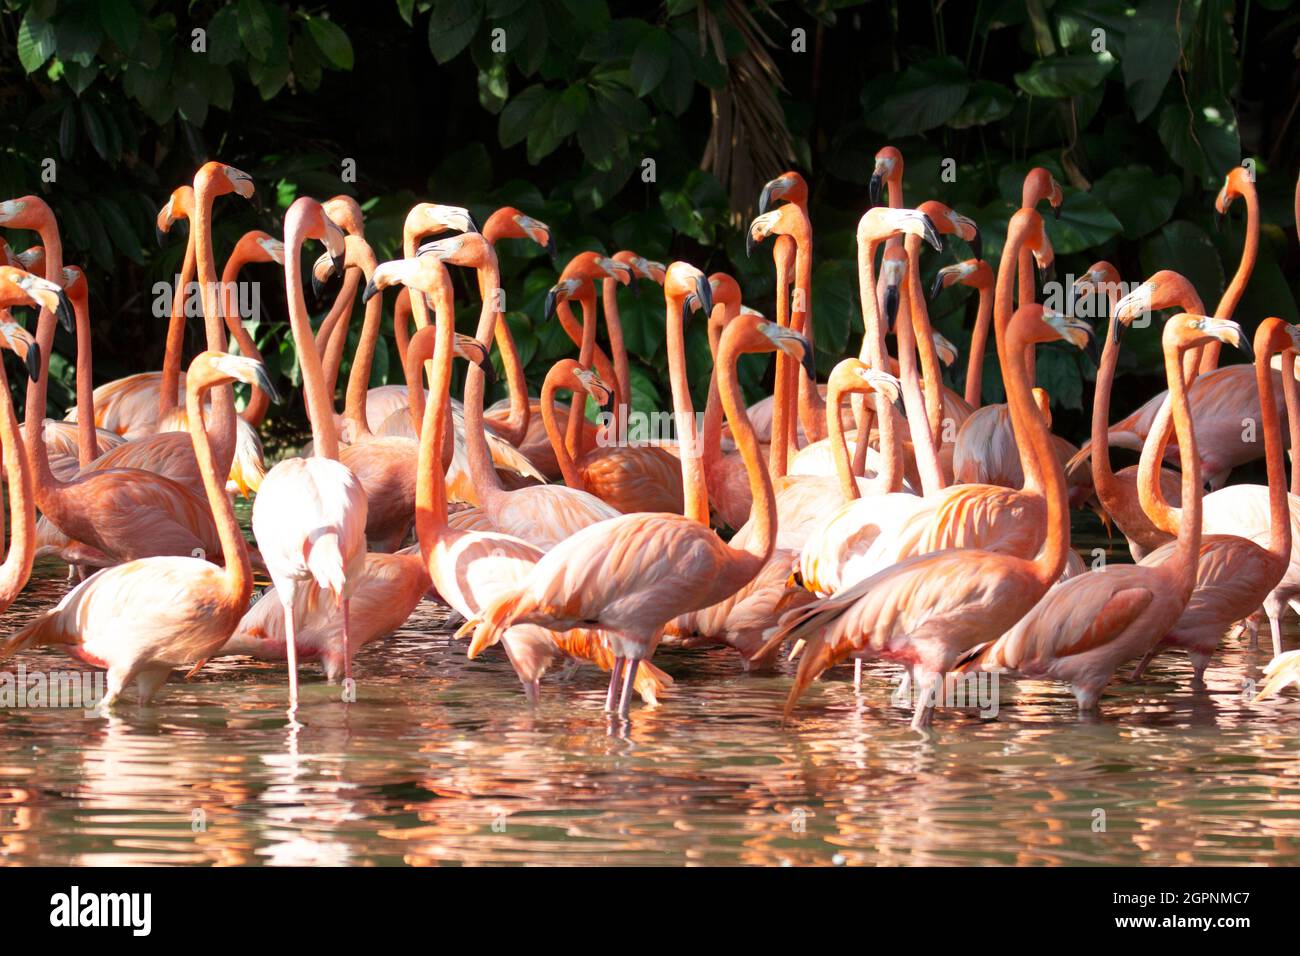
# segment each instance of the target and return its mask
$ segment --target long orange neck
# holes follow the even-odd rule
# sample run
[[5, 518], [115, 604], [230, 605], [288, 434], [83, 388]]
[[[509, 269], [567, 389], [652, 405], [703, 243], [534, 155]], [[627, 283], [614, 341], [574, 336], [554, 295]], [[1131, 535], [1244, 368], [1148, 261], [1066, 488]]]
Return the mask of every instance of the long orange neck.
[[341, 289], [329, 312], [322, 321], [316, 337], [317, 349], [321, 354], [326, 390], [333, 404], [343, 356], [349, 336], [350, 325], [362, 273], [356, 268], [347, 268], [345, 273]]
[[833, 458], [837, 477], [841, 486], [841, 491], [846, 501], [852, 501], [860, 496], [860, 490], [856, 481], [839, 414], [844, 390], [833, 376], [828, 385], [827, 402], [827, 418], [828, 440]]
[[228, 466], [224, 471], [219, 469], [204, 423], [203, 415], [204, 393], [211, 388], [210, 384], [198, 380], [201, 376], [189, 375], [186, 384], [187, 423], [208, 502], [214, 518], [224, 558], [225, 601], [228, 609], [241, 613], [246, 606], [252, 591], [252, 570], [246, 544], [225, 489]]
[[930, 427], [931, 443], [937, 450], [942, 432], [942, 372], [934, 342], [920, 274], [919, 258], [922, 236], [908, 235], [904, 243], [908, 256], [907, 303], [915, 329], [915, 338], [923, 380], [926, 415]]
[[1069, 519], [1067, 494], [1062, 467], [1054, 452], [1049, 431], [1034, 402], [1024, 363], [1024, 355], [1032, 349], [1034, 345], [1012, 328], [999, 355], [1009, 405], [1014, 411], [1012, 418], [1014, 434], [1018, 444], [1039, 461], [1047, 513], [1044, 545], [1033, 561], [1035, 578], [1045, 590], [1059, 578], [1064, 566], [1069, 543]]
[[964, 392], [964, 399], [972, 409], [979, 409], [981, 402], [981, 391], [984, 360], [992, 314], [993, 297], [991, 285], [981, 284], [978, 288], [978, 306], [977, 315], [971, 338]]
[[[382, 296], [374, 294], [365, 306], [363, 325], [350, 370], [346, 393], [344, 416], [350, 423], [354, 440], [371, 434], [366, 411], [367, 396], [374, 355], [380, 333], [382, 318]], [[358, 259], [357, 264], [368, 283], [377, 265], [373, 252], [367, 246], [362, 248], [358, 243], [355, 247]]]
[[[226, 350], [224, 306], [217, 288], [218, 280], [215, 263], [212, 238], [213, 180], [205, 176], [197, 186], [194, 197], [195, 215], [193, 222], [198, 280], [203, 307], [207, 350], [222, 352]], [[214, 453], [216, 464], [223, 478], [229, 474], [235, 451], [236, 431], [233, 388], [229, 383], [213, 388], [210, 398], [212, 409], [212, 428], [215, 439]]]
[[[814, 325], [811, 308], [812, 246], [811, 225], [804, 210], [800, 227], [794, 235], [796, 248], [795, 265], [795, 289], [792, 304], [790, 324], [793, 329], [803, 335], [814, 348]], [[797, 393], [799, 418], [809, 442], [824, 439], [828, 435], [826, 423], [827, 406], [814, 380], [789, 356], [790, 374], [797, 383]]]
[[1295, 378], [1296, 353], [1292, 351], [1282, 352], [1280, 375], [1288, 421], [1289, 446], [1292, 450], [1293, 457], [1290, 490], [1291, 495], [1300, 495], [1300, 468], [1296, 467], [1294, 456], [1300, 454], [1300, 387]]
[[[859, 357], [877, 371], [886, 371], [887, 354], [884, 325], [880, 318], [879, 300], [874, 271], [875, 254], [880, 242], [871, 241], [857, 245], [860, 304], [864, 326], [864, 334]], [[874, 396], [874, 419], [877, 424], [882, 459], [878, 473], [869, 481], [872, 493], [899, 492], [903, 484], [902, 440], [897, 417], [890, 402], [882, 393]], [[864, 474], [872, 417], [864, 402], [858, 421], [857, 443], [852, 464], [852, 474]]]
[[[919, 379], [916, 351], [917, 338], [928, 337], [928, 322], [917, 323], [918, 316], [908, 301], [901, 301], [896, 331], [900, 376], [909, 429], [912, 439], [913, 451], [925, 496], [935, 494], [945, 486], [944, 479], [928, 416], [927, 401]], [[919, 249], [905, 242], [909, 271], [917, 267], [916, 257]]]
[[[262, 356], [243, 324], [234, 296], [235, 284], [243, 267], [249, 263], [248, 257], [238, 252], [238, 248], [227, 261], [222, 276], [222, 291], [226, 304], [225, 312], [228, 332], [238, 345], [241, 354], [257, 361], [262, 361]], [[248, 403], [239, 415], [244, 421], [255, 428], [263, 422], [270, 405], [269, 396], [258, 387], [251, 387]], [[173, 381], [172, 393], [177, 390]]]
[[[732, 434], [746, 469], [753, 503], [750, 519], [754, 530], [747, 540], [745, 550], [765, 563], [770, 559], [776, 544], [776, 508], [772, 483], [761, 457], [752, 425], [749, 420], [736, 369], [739, 352], [734, 345], [735, 339], [728, 341], [724, 339], [722, 351], [717, 364], [721, 399]], [[692, 486], [688, 482], [688, 516], [695, 517], [690, 507], [691, 496], [689, 492]], [[688, 457], [683, 449], [683, 469], [685, 473]], [[705, 522], [707, 526], [707, 499], [703, 503]]]
[[7, 376], [0, 362], [0, 442], [3, 446], [3, 458], [8, 484], [11, 542], [4, 561], [0, 566], [0, 611], [6, 609], [26, 584], [31, 572], [35, 549], [35, 519], [31, 473], [11, 399]]
[[[997, 274], [993, 311], [993, 320], [1000, 365], [1003, 358], [1002, 352], [1013, 310], [1012, 301], [1016, 276], [1014, 265], [1018, 260], [1025, 240], [1033, 228], [1038, 214], [1030, 210], [1021, 209], [1013, 216]], [[1045, 490], [1044, 478], [1038, 460], [1029, 448], [1018, 441], [1018, 453], [1024, 479], [1024, 490], [1035, 493]], [[1021, 411], [1008, 400], [1007, 405], [1013, 428], [1013, 433], [1018, 437], [1024, 425], [1016, 420]], [[1031, 398], [1025, 406], [1041, 423], [1041, 416]], [[1033, 388], [1029, 370], [1026, 366], [1025, 380], [1029, 389]], [[1025, 351], [1032, 352], [1034, 347], [1030, 345]], [[1051, 460], [1057, 461], [1053, 453]]]
[[[1221, 318], [1231, 318], [1242, 297], [1251, 277], [1257, 258], [1260, 232], [1258, 198], [1253, 185], [1247, 184], [1242, 193], [1246, 208], [1245, 238], [1238, 268], [1215, 309], [1214, 316]], [[1218, 365], [1221, 343], [1216, 340], [1204, 346], [1200, 353], [1199, 370], [1201, 374], [1214, 370]]]
[[[1017, 306], [1021, 306], [1035, 302], [1035, 282], [1034, 275], [1035, 265], [1031, 251], [1027, 248], [1021, 247], [1016, 262], [1016, 270], [1018, 282]], [[1031, 389], [1036, 383], [1036, 352], [1035, 348], [1030, 348], [1026, 354], [1025, 361], [1026, 370]]]
[[192, 223], [187, 236], [181, 272], [176, 278], [171, 315], [168, 327], [162, 368], [158, 408], [158, 420], [160, 421], [177, 406], [179, 379], [186, 327], [186, 307], [189, 286], [194, 280], [196, 272], [195, 230]]
[[[682, 477], [686, 517], [705, 525], [709, 525], [709, 510], [706, 480], [686, 368], [683, 323], [683, 300], [681, 296], [666, 295], [666, 340], [671, 388]], [[725, 361], [718, 369], [720, 390], [726, 410]], [[756, 443], [752, 452], [757, 455]], [[575, 401], [573, 409], [580, 407]]]
[[[1291, 550], [1291, 525], [1287, 482], [1280, 419], [1277, 408], [1273, 376], [1270, 364], [1270, 356], [1261, 350], [1254, 360], [1257, 386], [1261, 400], [1261, 421], [1264, 439], [1270, 510], [1270, 553], [1284, 565], [1289, 561]], [[1284, 373], [1292, 353], [1288, 350], [1281, 353]]]
[[[416, 532], [426, 567], [434, 568], [434, 547], [448, 534], [445, 479], [446, 467], [437, 451], [443, 448], [448, 436], [451, 376], [454, 330], [449, 311], [438, 307], [433, 352], [433, 372], [430, 384], [431, 400], [424, 406], [420, 431], [416, 495]], [[418, 370], [428, 355], [429, 333], [422, 331], [413, 336], [408, 354], [408, 365]], [[448, 291], [438, 294], [436, 304], [451, 298]], [[408, 390], [423, 392], [423, 387]], [[414, 301], [423, 298], [415, 294]]]
[[333, 404], [327, 390], [322, 365], [308, 317], [302, 285], [300, 255], [303, 238], [301, 234], [286, 236], [285, 259], [286, 293], [291, 331], [295, 342], [302, 372], [303, 386], [313, 439], [314, 456], [338, 460], [338, 443], [333, 414]]
[[[588, 368], [595, 367], [602, 381], [614, 382], [614, 374], [612, 365], [601, 349], [596, 345], [596, 309], [594, 287], [589, 287], [579, 298], [584, 316], [580, 327], [574, 317], [568, 300], [558, 301], [556, 312], [562, 326], [579, 348], [579, 363]], [[587, 394], [583, 392], [573, 398], [566, 430], [566, 444], [573, 458], [580, 458], [584, 451], [584, 434], [583, 425], [585, 421]]]
[[[483, 418], [483, 406], [486, 381], [484, 370], [478, 364], [470, 363], [466, 376], [463, 399], [465, 428], [465, 438], [471, 477], [485, 506], [489, 506], [493, 499], [504, 492], [494, 466], [488, 446]], [[495, 296], [489, 294], [484, 296], [475, 338], [484, 343], [492, 341], [497, 319]], [[489, 248], [486, 253], [488, 258], [480, 274], [484, 288], [491, 290], [499, 287], [499, 271], [495, 255]]]
[[726, 314], [728, 307], [720, 302], [716, 302], [707, 331], [713, 365], [710, 375], [708, 396], [701, 426], [702, 462], [706, 477], [715, 473], [722, 461], [721, 440], [723, 416], [718, 379], [717, 360], [720, 353], [720, 339], [722, 330], [730, 319]]
[[88, 310], [88, 298], [86, 280], [81, 278], [75, 290], [69, 297], [74, 310], [77, 348], [76, 355], [76, 404], [78, 415], [77, 437], [79, 465], [84, 468], [99, 455], [94, 412], [93, 382], [92, 338]]
[[616, 433], [622, 433], [631, 402], [630, 371], [617, 297], [618, 280], [606, 277], [602, 282], [602, 303], [612, 362], [614, 381], [608, 384], [615, 397], [612, 420]]
[[568, 454], [555, 410], [555, 393], [560, 388], [559, 381], [564, 377], [562, 365], [551, 368], [544, 380], [540, 400], [540, 408], [545, 430], [554, 452], [564, 481], [567, 486], [578, 490], [586, 490], [585, 485], [572, 457]]
[[[29, 456], [34, 455], [33, 442], [40, 443], [40, 428], [46, 412], [49, 358], [55, 334], [56, 316], [49, 310], [42, 307], [39, 311], [35, 338], [39, 348], [44, 370], [35, 382], [30, 380], [27, 385], [24, 409], [25, 425]], [[45, 278], [62, 286], [62, 275], [63, 265], [61, 241], [56, 223], [52, 214], [47, 214], [38, 229], [45, 255]]]
[[[793, 419], [795, 408], [795, 394], [792, 384], [795, 372], [793, 359], [778, 351], [775, 362], [771, 442], [769, 450], [769, 461], [772, 476], [779, 478], [787, 475], [789, 459], [796, 444], [793, 434], [796, 430]], [[776, 276], [776, 322], [783, 327], [790, 327], [791, 319], [788, 275], [793, 242], [789, 236], [780, 235], [776, 238], [773, 253]]]
[[[1139, 503], [1157, 528], [1178, 534], [1175, 553], [1164, 566], [1173, 572], [1181, 594], [1187, 599], [1194, 587], [1202, 534], [1201, 472], [1199, 456], [1182, 371], [1182, 350], [1165, 348], [1165, 365], [1170, 398], [1159, 411], [1141, 453], [1138, 477]], [[1167, 436], [1171, 421], [1177, 432], [1182, 472], [1181, 481], [1181, 513], [1169, 506], [1159, 484], [1165, 441], [1157, 436]]]
[[1116, 478], [1109, 460], [1109, 425], [1111, 392], [1118, 365], [1119, 345], [1109, 328], [1113, 323], [1108, 322], [1108, 330], [1096, 375], [1090, 439], [1091, 449], [1091, 471], [1095, 491], [1101, 504], [1110, 513], [1120, 507], [1125, 491]]

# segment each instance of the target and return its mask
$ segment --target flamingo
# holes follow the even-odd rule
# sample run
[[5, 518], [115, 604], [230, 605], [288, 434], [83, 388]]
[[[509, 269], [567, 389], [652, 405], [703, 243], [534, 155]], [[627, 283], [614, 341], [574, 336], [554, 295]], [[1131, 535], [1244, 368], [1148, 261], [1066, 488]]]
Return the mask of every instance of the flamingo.
[[201, 412], [204, 392], [241, 380], [275, 394], [264, 366], [248, 358], [207, 351], [195, 358], [186, 377], [188, 420], [196, 455], [203, 464], [208, 505], [216, 519], [226, 564], [221, 568], [199, 557], [159, 556], [130, 561], [98, 572], [74, 588], [58, 604], [0, 643], [0, 658], [32, 646], [62, 645], [72, 654], [109, 672], [104, 707], [110, 708], [133, 681], [141, 704], [150, 703], [172, 669], [206, 658], [227, 640], [245, 609], [252, 591], [252, 572], [247, 548], [224, 488], [224, 477], [216, 464]]
[[[1121, 663], [1144, 654], [1173, 627], [1186, 608], [1196, 582], [1201, 543], [1199, 462], [1181, 370], [1184, 354], [1213, 340], [1240, 343], [1241, 328], [1231, 321], [1181, 313], [1165, 323], [1162, 340], [1174, 425], [1179, 436], [1184, 510], [1177, 541], [1167, 561], [1157, 565], [1112, 565], [1054, 584], [1040, 602], [1005, 634], [985, 647], [975, 649], [959, 669], [1015, 673], [1034, 678], [1049, 678], [1071, 683], [1081, 714], [1096, 710], [1102, 690]], [[1152, 488], [1158, 482], [1159, 456], [1153, 441], [1143, 451], [1139, 489], [1145, 505], [1158, 508]], [[1112, 317], [1110, 340], [1115, 339], [1118, 317]]]
[[[1137, 470], [1134, 465], [1115, 473], [1110, 467], [1108, 427], [1111, 389], [1118, 364], [1120, 332], [1137, 317], [1174, 306], [1189, 314], [1202, 314], [1203, 306], [1191, 283], [1178, 273], [1162, 269], [1122, 298], [1114, 300], [1113, 294], [1119, 280], [1118, 273], [1110, 263], [1098, 262], [1081, 278], [1080, 287], [1111, 292], [1112, 335], [1108, 336], [1098, 368], [1094, 398], [1091, 439], [1080, 448], [1066, 469], [1090, 455], [1094, 489], [1102, 508], [1128, 540], [1130, 552], [1136, 562], [1170, 540], [1170, 536], [1157, 527], [1143, 509], [1138, 498]], [[1181, 503], [1180, 479], [1174, 472], [1161, 468], [1160, 479], [1165, 499], [1176, 505]], [[1186, 353], [1185, 362], [1195, 362], [1198, 351]]]
[[[1186, 648], [1194, 668], [1193, 687], [1204, 687], [1204, 672], [1225, 631], [1267, 601], [1275, 645], [1280, 641], [1277, 625], [1281, 602], [1269, 596], [1290, 566], [1292, 531], [1280, 422], [1276, 406], [1270, 360], [1273, 355], [1300, 348], [1300, 330], [1276, 318], [1268, 317], [1256, 329], [1254, 344], [1256, 382], [1260, 396], [1268, 485], [1269, 534], [1266, 546], [1235, 534], [1204, 534], [1201, 545], [1196, 587], [1184, 613], [1166, 635], [1150, 649], [1133, 673], [1136, 680], [1155, 656], [1171, 647]], [[1157, 507], [1148, 509], [1156, 526], [1176, 535], [1180, 522], [1186, 519], [1164, 501], [1157, 486]], [[1158, 565], [1170, 559], [1175, 543], [1162, 546], [1141, 560], [1143, 565]], [[1168, 428], [1153, 431], [1162, 458], [1168, 438]]]
[[366, 495], [355, 475], [339, 461], [330, 398], [325, 392], [322, 366], [308, 320], [301, 279], [300, 250], [306, 238], [322, 240], [336, 260], [344, 254], [344, 236], [315, 200], [303, 195], [291, 205], [285, 216], [285, 273], [290, 325], [299, 358], [313, 435], [314, 457], [285, 459], [267, 473], [253, 506], [252, 526], [269, 573], [284, 608], [291, 720], [298, 701], [295, 614], [300, 592], [315, 597], [329, 592], [342, 607], [345, 680], [352, 678], [348, 619], [349, 601], [365, 565]]
[[[3, 459], [8, 481], [8, 491], [10, 544], [0, 569], [0, 611], [6, 610], [29, 580], [36, 548], [34, 500], [30, 470], [22, 441], [21, 432], [13, 407], [6, 373], [0, 361], [0, 441], [3, 445]], [[0, 316], [0, 346], [12, 351], [25, 361], [28, 377], [39, 378], [41, 365], [38, 348], [33, 337], [6, 313]]]
[[[433, 372], [429, 401], [423, 410], [417, 483], [416, 525], [423, 561], [439, 597], [467, 620], [476, 618], [487, 604], [514, 587], [532, 570], [543, 553], [529, 542], [498, 532], [465, 530], [448, 525], [445, 489], [446, 480], [436, 467], [435, 450], [444, 447], [449, 397], [453, 308], [450, 283], [445, 280], [445, 268], [435, 256], [381, 264], [376, 277], [380, 282], [399, 272], [403, 283], [434, 296], [436, 323], [415, 333], [408, 347], [407, 366], [417, 368], [432, 354]], [[558, 632], [523, 624], [506, 629], [501, 641], [531, 704], [538, 700], [540, 678], [554, 662], [565, 659], [592, 661], [607, 671], [614, 666], [614, 659], [598, 633], [585, 627]], [[637, 676], [635, 686], [644, 700], [652, 705], [671, 678], [652, 667]]]
[[[1232, 468], [1258, 458], [1260, 454], [1259, 442], [1243, 440], [1241, 421], [1246, 420], [1260, 421], [1259, 391], [1253, 386], [1253, 367], [1249, 363], [1218, 368], [1219, 346], [1210, 343], [1201, 353], [1197, 367], [1199, 376], [1188, 392], [1203, 458], [1202, 470], [1211, 489], [1221, 488]], [[1245, 241], [1237, 270], [1213, 312], [1216, 317], [1232, 318], [1253, 272], [1259, 245], [1259, 208], [1257, 194], [1249, 172], [1243, 167], [1233, 167], [1215, 199], [1216, 216], [1224, 216], [1236, 198], [1243, 198], [1246, 209]], [[1112, 446], [1138, 450], [1149, 433], [1151, 424], [1166, 394], [1162, 391], [1109, 429], [1109, 441]], [[1279, 403], [1278, 414], [1285, 420], [1286, 413], [1280, 389], [1276, 388], [1272, 392]]]
[[[1033, 607], [1064, 569], [1070, 534], [1063, 472], [1051, 449], [1047, 428], [1033, 406], [1024, 366], [1024, 355], [1035, 343], [1063, 339], [1082, 346], [1091, 332], [1087, 325], [1034, 305], [1020, 307], [999, 335], [999, 358], [1018, 437], [1035, 457], [1042, 476], [1047, 515], [1044, 545], [1032, 561], [993, 551], [957, 548], [910, 557], [824, 600], [786, 615], [765, 651], [789, 637], [807, 641], [786, 706], [787, 717], [806, 686], [828, 667], [850, 655], [893, 660], [911, 667], [919, 694], [911, 725], [919, 730], [929, 726], [942, 679], [965, 651], [998, 636]], [[1014, 255], [1018, 245], [1010, 235], [1002, 256]]]
[[[515, 623], [532, 623], [554, 628], [599, 625], [615, 658], [605, 706], [626, 719], [630, 704], [630, 689], [641, 661], [652, 656], [667, 623], [679, 615], [715, 604], [745, 585], [765, 566], [775, 547], [775, 509], [771, 484], [746, 417], [735, 365], [741, 352], [789, 349], [810, 366], [812, 358], [808, 342], [792, 330], [743, 314], [730, 323], [722, 335], [718, 374], [724, 410], [749, 471], [759, 530], [744, 550], [723, 543], [707, 525], [708, 513], [703, 471], [697, 458], [683, 454], [682, 471], [687, 500], [687, 515], [653, 514], [624, 515], [587, 527], [544, 555], [521, 585], [493, 601], [476, 624], [469, 654], [473, 657]], [[671, 357], [681, 351], [671, 343], [680, 338], [682, 309], [691, 290], [707, 313], [712, 305], [705, 274], [684, 262], [674, 262], [667, 270], [664, 283]], [[695, 441], [684, 363], [673, 359], [670, 372], [681, 441]]]
[[[499, 531], [526, 541], [543, 550], [549, 549], [578, 530], [618, 514], [617, 510], [597, 497], [578, 488], [561, 485], [535, 485], [509, 490], [503, 487], [491, 463], [482, 422], [484, 377], [482, 369], [474, 365], [467, 373], [465, 393], [465, 431], [470, 471], [483, 511]], [[434, 257], [444, 262], [480, 270], [486, 291], [475, 338], [484, 342], [491, 340], [498, 317], [498, 296], [491, 292], [499, 287], [499, 277], [494, 252], [480, 234], [467, 233], [434, 241], [421, 247], [421, 255]], [[575, 402], [574, 406], [580, 413], [582, 402]]]

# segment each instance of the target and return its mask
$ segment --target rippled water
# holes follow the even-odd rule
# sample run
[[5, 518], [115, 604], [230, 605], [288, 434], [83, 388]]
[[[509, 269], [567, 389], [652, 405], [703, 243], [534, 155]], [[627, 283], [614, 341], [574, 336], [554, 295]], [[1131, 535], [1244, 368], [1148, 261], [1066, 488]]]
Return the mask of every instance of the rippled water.
[[[0, 709], [0, 864], [428, 864], [449, 863], [822, 864], [1118, 864], [1295, 863], [1300, 855], [1300, 702], [1293, 696], [1253, 706], [1242, 695], [1243, 678], [1256, 678], [1269, 653], [1232, 640], [1210, 667], [1208, 693], [1193, 693], [1185, 656], [1162, 655], [1140, 685], [1117, 683], [1106, 693], [1101, 719], [1081, 724], [1065, 686], [1003, 680], [997, 718], [982, 720], [974, 710], [940, 710], [928, 740], [907, 729], [907, 712], [891, 704], [895, 671], [884, 665], [869, 667], [861, 696], [853, 693], [851, 667], [839, 668], [808, 691], [787, 727], [778, 724], [790, 673], [745, 675], [732, 652], [661, 650], [654, 660], [677, 680], [657, 710], [635, 705], [630, 725], [614, 725], [602, 712], [605, 678], [593, 669], [544, 681], [541, 707], [531, 712], [500, 653], [468, 662], [438, 608], [426, 602], [395, 636], [364, 649], [356, 661], [359, 700], [347, 706], [314, 666], [305, 664], [300, 732], [285, 727], [285, 668], [236, 660], [211, 663], [188, 683], [177, 673], [152, 708], [122, 707], [112, 718], [88, 717], [80, 710]], [[65, 588], [60, 568], [45, 564], [5, 618], [8, 629], [55, 601]], [[28, 670], [81, 667], [54, 650], [20, 655]]]

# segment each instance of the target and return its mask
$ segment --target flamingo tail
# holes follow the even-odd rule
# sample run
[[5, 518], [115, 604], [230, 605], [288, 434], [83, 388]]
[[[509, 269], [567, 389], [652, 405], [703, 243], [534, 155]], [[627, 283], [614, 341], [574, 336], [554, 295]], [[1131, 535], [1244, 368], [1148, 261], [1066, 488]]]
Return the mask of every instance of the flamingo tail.
[[1294, 682], [1300, 687], [1300, 651], [1291, 651], [1275, 657], [1266, 667], [1265, 674], [1268, 678], [1267, 682], [1255, 697], [1255, 702], [1269, 697], [1276, 693], [1290, 683]]
[[337, 532], [327, 531], [307, 542], [304, 546], [306, 564], [318, 586], [324, 591], [331, 591], [341, 601], [344, 592], [345, 580], [344, 561]]

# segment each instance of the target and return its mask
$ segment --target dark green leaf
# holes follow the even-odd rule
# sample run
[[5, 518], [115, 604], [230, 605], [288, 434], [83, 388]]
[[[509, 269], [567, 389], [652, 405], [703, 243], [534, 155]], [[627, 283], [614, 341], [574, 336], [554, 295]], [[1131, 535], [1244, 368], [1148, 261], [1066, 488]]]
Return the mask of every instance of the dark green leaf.
[[29, 10], [24, 16], [19, 27], [17, 42], [19, 61], [29, 74], [40, 68], [54, 52], [56, 43], [54, 28], [46, 21], [37, 17]]
[[1156, 234], [1146, 240], [1141, 247], [1141, 263], [1144, 275], [1150, 275], [1161, 269], [1171, 269], [1182, 274], [1194, 284], [1207, 309], [1213, 308], [1224, 288], [1223, 269], [1217, 252], [1210, 238], [1200, 227], [1186, 220], [1176, 220], [1167, 224]]
[[672, 39], [669, 33], [660, 29], [655, 29], [646, 33], [637, 46], [631, 61], [631, 75], [634, 92], [639, 96], [645, 96], [659, 86], [669, 68], [672, 50]]
[[1059, 220], [1053, 215], [1044, 215], [1044, 222], [1054, 251], [1058, 256], [1078, 252], [1096, 246], [1112, 238], [1122, 230], [1122, 225], [1113, 213], [1096, 197], [1086, 192], [1067, 190], [1061, 207]]
[[1086, 92], [1100, 85], [1114, 66], [1114, 58], [1108, 53], [1096, 53], [1060, 55], [1038, 60], [1027, 71], [1015, 73], [1015, 81], [1022, 90], [1032, 96], [1050, 98], [1066, 98]]
[[332, 21], [319, 16], [308, 15], [304, 18], [310, 35], [327, 60], [337, 68], [351, 71], [354, 63], [354, 56], [351, 42], [345, 31]]
[[437, 0], [429, 24], [428, 39], [431, 52], [440, 64], [445, 64], [466, 48], [478, 28], [482, 18], [482, 8], [478, 0]]
[[1223, 101], [1193, 101], [1191, 108], [1181, 102], [1171, 103], [1160, 111], [1157, 127], [1159, 137], [1172, 159], [1201, 179], [1206, 185], [1217, 184], [1229, 168], [1240, 162], [1241, 148], [1235, 112], [1230, 103]]
[[900, 75], [887, 74], [868, 83], [862, 95], [862, 104], [866, 123], [869, 128], [895, 138], [912, 135], [943, 125], [953, 118], [966, 99], [971, 87], [970, 80], [963, 65], [955, 57], [936, 57], [911, 66]]
[[140, 17], [131, 0], [98, 0], [100, 23], [104, 31], [122, 53], [129, 54], [132, 50], [139, 37]]
[[1180, 193], [1179, 179], [1171, 175], [1158, 176], [1146, 165], [1131, 165], [1112, 169], [1093, 184], [1093, 193], [1122, 221], [1124, 238], [1133, 239], [1140, 238], [1163, 225], [1172, 213]]
[[240, 39], [252, 58], [259, 61], [265, 61], [272, 51], [274, 41], [271, 15], [265, 0], [238, 0], [238, 31]]
[[992, 81], [980, 80], [973, 84], [965, 101], [957, 112], [948, 122], [949, 127], [960, 129], [989, 124], [1009, 115], [1014, 105], [1015, 94], [1003, 85]]
[[1126, 32], [1122, 68], [1129, 99], [1138, 121], [1146, 119], [1155, 108], [1177, 62], [1180, 50], [1177, 33], [1169, 27], [1176, 17], [1180, 0], [1146, 0], [1138, 9]]

